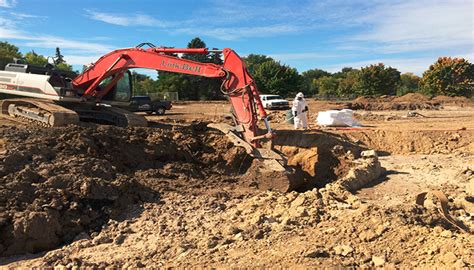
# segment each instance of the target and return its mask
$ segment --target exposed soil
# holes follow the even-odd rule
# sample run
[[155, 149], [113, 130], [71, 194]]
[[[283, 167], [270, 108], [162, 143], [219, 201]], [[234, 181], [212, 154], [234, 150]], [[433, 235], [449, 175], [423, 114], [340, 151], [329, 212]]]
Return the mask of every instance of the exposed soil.
[[437, 96], [432, 98], [432, 101], [437, 102], [444, 104], [455, 105], [462, 107], [463, 107], [467, 105], [472, 104], [472, 100], [469, 99], [465, 97], [454, 97], [444, 96], [440, 95], [442, 96]]
[[438, 96], [431, 98], [418, 93], [409, 93], [401, 97], [385, 96], [376, 98], [372, 97], [360, 97], [344, 105], [348, 108], [355, 110], [366, 110], [370, 111], [391, 110], [439, 110], [445, 105], [454, 105], [462, 107], [467, 106], [472, 106], [473, 102], [465, 97], [458, 97]]
[[[114, 127], [89, 125], [50, 129], [9, 127], [0, 130], [2, 137], [0, 164], [1, 221], [0, 226], [1, 244], [0, 254], [4, 256], [49, 250], [62, 244], [72, 242], [80, 233], [98, 231], [107, 220], [116, 218], [128, 205], [146, 202], [159, 202], [163, 193], [176, 191], [196, 194], [226, 186], [239, 188], [241, 192], [253, 193], [251, 185], [241, 180], [253, 161], [242, 148], [234, 147], [220, 132], [207, 129], [205, 122], [187, 126], [175, 127], [122, 129]], [[303, 169], [309, 175], [305, 189], [324, 185], [341, 177], [351, 166], [344, 154], [344, 147], [336, 140], [325, 143], [322, 154], [333, 157], [331, 161], [317, 159], [301, 160], [302, 150], [290, 160], [290, 165]], [[338, 145], [340, 153], [328, 151]], [[311, 148], [311, 154], [318, 148]], [[284, 148], [284, 152], [294, 155]], [[322, 172], [317, 174], [315, 167]]]
[[[176, 111], [161, 117], [149, 117], [152, 127], [127, 129], [89, 124], [51, 129], [25, 126], [10, 119], [0, 118], [0, 264], [7, 268], [55, 267], [62, 268], [88, 267], [92, 268], [191, 267], [240, 267], [377, 268], [472, 268], [474, 264], [472, 245], [474, 238], [472, 234], [459, 230], [444, 220], [437, 210], [436, 199], [430, 197], [424, 206], [414, 205], [414, 197], [420, 192], [435, 189], [444, 191], [450, 199], [450, 211], [455, 218], [470, 228], [474, 228], [473, 210], [474, 184], [474, 137], [471, 120], [459, 116], [474, 116], [470, 110], [459, 112], [445, 109], [426, 113], [427, 118], [407, 119], [395, 111], [374, 112], [373, 115], [395, 115], [400, 117], [391, 121], [375, 117], [361, 119], [366, 128], [356, 129], [290, 130], [291, 125], [284, 123], [284, 112], [275, 112], [273, 122], [277, 129], [274, 147], [288, 157], [288, 164], [298, 168], [306, 183], [296, 191], [285, 194], [273, 191], [259, 191], [249, 181], [247, 173], [253, 162], [244, 150], [233, 146], [224, 135], [195, 119], [221, 122], [228, 110], [224, 103], [189, 104], [178, 104]], [[310, 119], [319, 110], [338, 107], [341, 103], [310, 102]]]
[[399, 102], [392, 101], [388, 102], [351, 102], [346, 104], [347, 108], [355, 110], [366, 110], [370, 111], [385, 110], [437, 110], [442, 108], [441, 103], [428, 101], [424, 102]]
[[[0, 157], [0, 233], [1, 239], [0, 254], [4, 256], [14, 254], [31, 253], [51, 249], [63, 243], [71, 242], [79, 233], [99, 230], [102, 224], [122, 211], [123, 207], [139, 202], [150, 201], [159, 201], [160, 192], [178, 190], [183, 186], [199, 189], [215, 187], [226, 181], [233, 181], [232, 176], [247, 169], [250, 161], [244, 161], [245, 152], [241, 149], [233, 147], [227, 139], [216, 131], [204, 131], [205, 126], [197, 124], [186, 128], [154, 129], [121, 129], [113, 127], [80, 127], [74, 126], [58, 129], [20, 129], [13, 127], [0, 130], [2, 141], [2, 151]], [[204, 186], [201, 179], [206, 179]]]

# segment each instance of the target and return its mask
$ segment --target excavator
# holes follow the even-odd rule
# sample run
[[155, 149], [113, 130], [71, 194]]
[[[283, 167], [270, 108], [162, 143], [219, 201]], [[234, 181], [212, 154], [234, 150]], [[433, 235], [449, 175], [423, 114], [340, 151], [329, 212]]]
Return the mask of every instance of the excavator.
[[[243, 61], [234, 50], [227, 48], [220, 50], [204, 48], [181, 48], [157, 47], [150, 43], [143, 43], [135, 47], [115, 50], [102, 56], [94, 63], [84, 68], [83, 72], [75, 77], [70, 73], [54, 69], [52, 65], [38, 67], [15, 63], [7, 64], [4, 71], [0, 71], [0, 93], [19, 97], [0, 100], [0, 114], [49, 127], [59, 127], [77, 123], [81, 121], [89, 121], [120, 126], [147, 126], [146, 118], [116, 107], [129, 101], [133, 92], [130, 68], [142, 68], [214, 78], [222, 80], [221, 90], [230, 100], [234, 126], [221, 123], [208, 125], [225, 133], [236, 146], [242, 147], [258, 162], [251, 173], [259, 188], [277, 190], [284, 192], [296, 189], [299, 184], [294, 169], [288, 166], [284, 157], [272, 149], [271, 142], [274, 132], [271, 128], [255, 82], [249, 73]], [[175, 55], [184, 53], [193, 54], [223, 53], [223, 64], [203, 63], [181, 58]], [[262, 141], [269, 141], [267, 148], [262, 147]], [[259, 121], [263, 121], [264, 130], [258, 127]]]

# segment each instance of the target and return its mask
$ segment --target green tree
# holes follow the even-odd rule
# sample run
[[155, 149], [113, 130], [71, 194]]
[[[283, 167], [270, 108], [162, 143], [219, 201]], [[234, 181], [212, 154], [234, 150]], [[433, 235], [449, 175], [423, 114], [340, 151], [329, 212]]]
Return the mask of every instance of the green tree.
[[22, 58], [22, 54], [19, 52], [19, 48], [7, 42], [1, 42], [0, 40], [0, 69], [3, 70], [6, 65], [6, 64], [14, 62], [14, 58]]
[[156, 84], [157, 88], [156, 88], [158, 92], [178, 92], [179, 98], [185, 100], [190, 99], [188, 89], [190, 89], [192, 86], [189, 81], [185, 79], [183, 75], [167, 72], [159, 72], [158, 80]]
[[[216, 79], [202, 77], [162, 71], [158, 71], [158, 80], [155, 86], [157, 90], [163, 92], [167, 91], [174, 92], [178, 92], [179, 97], [186, 100], [213, 99], [219, 99], [223, 98], [220, 88], [221, 81]], [[183, 54], [182, 58], [197, 62], [208, 63], [222, 64], [222, 57], [220, 53], [210, 53], [206, 54]], [[206, 45], [204, 41], [197, 37], [190, 41], [187, 46], [189, 48], [206, 48]], [[177, 57], [177, 55], [173, 55], [172, 56]]]
[[309, 96], [316, 95], [318, 91], [316, 85], [312, 82], [316, 79], [318, 79], [325, 76], [331, 76], [331, 73], [328, 72], [320, 69], [314, 68], [316, 69], [312, 69], [302, 72], [301, 76], [303, 80], [303, 88], [302, 90]]
[[276, 61], [273, 60], [264, 62], [255, 67], [253, 76], [257, 85], [259, 89], [263, 93], [276, 94], [280, 95], [284, 97], [295, 94], [300, 91], [301, 81], [302, 83], [301, 77], [295, 69]]
[[472, 97], [474, 94], [474, 65], [465, 59], [460, 58], [440, 57], [434, 64], [430, 66], [428, 70], [424, 72], [420, 83], [421, 85], [421, 92], [425, 94], [433, 96], [436, 95], [459, 96]]
[[[179, 93], [180, 96], [187, 96], [191, 99], [195, 100], [210, 99], [216, 99], [223, 96], [220, 90], [220, 81], [215, 79], [189, 75], [183, 75], [181, 76], [189, 82], [181, 85], [188, 85], [189, 89], [185, 89], [186, 93]], [[213, 62], [217, 64], [221, 64], [222, 62], [220, 54], [184, 54], [183, 58], [198, 62], [205, 63], [209, 63]], [[207, 46], [205, 42], [198, 37], [197, 37], [188, 42], [187, 48], [206, 48]]]
[[331, 76], [325, 76], [318, 79], [313, 79], [313, 83], [318, 90], [318, 96], [321, 97], [331, 97], [338, 96], [338, 92], [339, 80]]
[[137, 93], [144, 94], [148, 94], [157, 92], [156, 82], [152, 79], [148, 77], [146, 79], [137, 83], [138, 86]]
[[265, 55], [254, 54], [250, 54], [247, 56], [242, 58], [250, 74], [253, 75], [257, 67], [262, 64], [269, 61], [273, 61], [275, 60], [270, 57]]
[[412, 73], [405, 73], [400, 76], [400, 84], [398, 88], [397, 89], [397, 96], [401, 96], [406, 94], [409, 93], [413, 93], [418, 91], [420, 81], [420, 77]]
[[65, 63], [64, 56], [61, 54], [60, 49], [59, 47], [56, 47], [56, 49], [54, 61], [55, 65], [57, 66], [58, 64]]
[[400, 73], [397, 69], [390, 67], [387, 68], [382, 62], [376, 65], [372, 65], [362, 68], [359, 74], [359, 79], [357, 83], [354, 87], [354, 92], [358, 95], [380, 96], [381, 95], [396, 95], [396, 90], [400, 82]]
[[358, 70], [351, 67], [345, 67], [341, 69], [341, 71], [334, 73], [333, 76], [334, 77], [338, 79], [342, 79], [346, 77], [348, 73], [352, 72], [353, 71]]
[[[211, 62], [210, 59], [209, 54], [183, 54], [183, 59], [186, 59], [199, 62], [207, 63]], [[206, 43], [203, 41], [198, 37], [197, 37], [193, 39], [188, 43], [187, 48], [206, 48]]]
[[48, 63], [47, 58], [46, 58], [42, 55], [37, 54], [37, 53], [32, 50], [31, 52], [26, 53], [24, 59], [25, 57], [26, 62], [31, 65], [42, 66], [46, 65]]
[[[351, 97], [355, 95], [356, 91], [356, 87], [359, 81], [360, 71], [356, 69], [347, 69], [342, 71], [339, 75], [337, 93], [339, 97]], [[337, 78], [336, 75], [334, 78], [338, 79]]]
[[145, 89], [144, 85], [143, 87], [143, 82], [146, 80], [152, 80], [149, 76], [142, 74], [135, 72], [137, 71], [132, 71], [131, 76], [132, 74], [132, 80], [134, 92], [134, 95], [144, 95], [150, 92], [147, 92], [147, 90], [152, 90], [150, 89]]
[[72, 65], [70, 65], [65, 62], [63, 63], [56, 64], [55, 68], [59, 70], [69, 71], [73, 72], [73, 68]]

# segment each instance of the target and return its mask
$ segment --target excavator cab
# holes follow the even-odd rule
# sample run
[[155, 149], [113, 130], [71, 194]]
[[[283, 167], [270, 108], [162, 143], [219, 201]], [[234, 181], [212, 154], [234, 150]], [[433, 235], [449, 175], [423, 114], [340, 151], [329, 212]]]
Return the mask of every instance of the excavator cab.
[[[133, 89], [132, 76], [130, 71], [126, 71], [121, 79], [119, 79], [115, 85], [101, 100], [112, 102], [129, 102], [133, 94]], [[104, 87], [110, 83], [117, 74], [104, 79], [99, 85], [99, 88]]]

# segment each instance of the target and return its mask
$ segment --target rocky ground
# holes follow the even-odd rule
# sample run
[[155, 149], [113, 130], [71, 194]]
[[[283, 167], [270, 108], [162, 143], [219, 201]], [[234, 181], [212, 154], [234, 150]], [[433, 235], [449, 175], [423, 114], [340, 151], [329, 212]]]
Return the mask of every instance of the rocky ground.
[[191, 122], [184, 118], [178, 125], [171, 114], [160, 119], [150, 118], [153, 127], [127, 129], [89, 124], [51, 129], [25, 127], [8, 119], [0, 119], [0, 268], [37, 267], [74, 268], [78, 267], [105, 268], [109, 266], [129, 268], [148, 267], [319, 267], [334, 268], [349, 267], [372, 268], [473, 268], [474, 235], [451, 226], [439, 213], [437, 199], [430, 196], [423, 207], [415, 204], [415, 197], [419, 192], [437, 189], [443, 191], [450, 200], [450, 212], [456, 219], [472, 229], [474, 225], [473, 217], [474, 177], [474, 136], [469, 123], [460, 120], [456, 128], [445, 130], [396, 130], [384, 128], [385, 119], [364, 120], [363, 124], [382, 127], [357, 130], [320, 130], [296, 131], [280, 129], [274, 147], [287, 156], [289, 164], [301, 169], [306, 184], [298, 190], [287, 194], [257, 190], [245, 176], [251, 165], [251, 160], [242, 149], [236, 148], [220, 132], [207, 128], [204, 122]]

